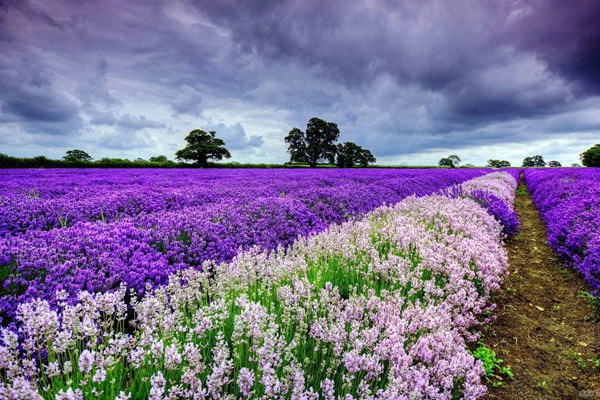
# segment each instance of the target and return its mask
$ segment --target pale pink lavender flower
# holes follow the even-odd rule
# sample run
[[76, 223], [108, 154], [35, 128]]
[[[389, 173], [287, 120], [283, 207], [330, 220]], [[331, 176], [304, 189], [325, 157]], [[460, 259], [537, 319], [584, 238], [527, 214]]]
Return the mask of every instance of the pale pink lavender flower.
[[150, 380], [151, 384], [151, 387], [149, 395], [149, 400], [162, 400], [165, 390], [166, 381], [162, 373], [159, 371], [153, 374]]
[[245, 367], [242, 367], [239, 372], [237, 383], [241, 394], [244, 398], [249, 399], [253, 394], [252, 388], [254, 384], [255, 377], [253, 371]]
[[78, 363], [79, 367], [79, 370], [85, 374], [86, 374], [90, 373], [93, 367], [94, 362], [95, 358], [95, 353], [94, 351], [84, 350], [80, 355]]
[[64, 392], [61, 388], [59, 392], [55, 397], [56, 400], [83, 400], [83, 394], [81, 390], [82, 389], [78, 389], [74, 390], [70, 387], [65, 391]]
[[217, 333], [217, 341], [215, 346], [212, 351], [213, 357], [212, 371], [207, 380], [206, 385], [211, 396], [216, 399], [222, 397], [224, 393], [223, 391], [231, 382], [231, 375], [233, 371], [233, 361], [230, 357], [230, 353], [228, 345], [225, 341], [222, 332]]
[[43, 398], [38, 392], [36, 385], [22, 377], [16, 377], [12, 382], [11, 386], [6, 386], [4, 382], [0, 378], [0, 399], [13, 400], [43, 400]]
[[335, 400], [334, 383], [333, 381], [328, 378], [326, 378], [321, 382], [320, 386], [323, 394], [324, 400]]
[[165, 368], [168, 370], [178, 370], [182, 361], [182, 356], [179, 352], [178, 345], [175, 343], [170, 345], [165, 348]]
[[92, 381], [99, 384], [100, 383], [104, 382], [106, 378], [106, 370], [102, 368], [99, 369], [95, 371]]

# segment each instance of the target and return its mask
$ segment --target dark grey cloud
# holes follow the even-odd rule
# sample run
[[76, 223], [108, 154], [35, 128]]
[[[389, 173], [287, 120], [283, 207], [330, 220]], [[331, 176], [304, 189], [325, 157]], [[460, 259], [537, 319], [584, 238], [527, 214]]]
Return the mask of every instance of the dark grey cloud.
[[567, 79], [580, 83], [579, 89], [585, 93], [600, 94], [600, 22], [600, 8], [597, 1], [591, 0], [582, 0], [575, 3], [556, 0], [530, 2], [525, 8], [519, 29], [513, 32], [509, 38], [521, 48], [534, 53], [548, 64], [550, 70], [554, 71]]
[[0, 121], [13, 122], [19, 122], [23, 124], [34, 133], [40, 132], [58, 134], [67, 134], [78, 130], [82, 125], [82, 121], [79, 115], [77, 103], [55, 87], [51, 74], [41, 65], [33, 63], [24, 58], [19, 60], [9, 60], [2, 63], [2, 73], [0, 73], [0, 109], [1, 113]]
[[[534, 115], [552, 112], [566, 104], [573, 90], [568, 83], [580, 83], [579, 90], [588, 94], [593, 89], [586, 85], [600, 80], [600, 23], [600, 9], [595, 1], [584, 1], [576, 5], [562, 2], [508, 1], [480, 2], [476, 1], [452, 2], [433, 1], [405, 2], [322, 2], [310, 1], [244, 2], [235, 6], [229, 2], [208, 1], [197, 1], [198, 8], [229, 28], [244, 51], [259, 54], [273, 61], [296, 60], [308, 66], [322, 65], [332, 80], [340, 79], [347, 85], [362, 85], [372, 81], [382, 74], [388, 74], [401, 84], [415, 84], [426, 90], [438, 92], [449, 99], [449, 113], [458, 118], [470, 118], [474, 122]], [[554, 81], [562, 79], [567, 81], [560, 89]], [[555, 91], [543, 90], [547, 84]], [[527, 75], [532, 70], [542, 75]], [[522, 62], [528, 58], [533, 62]]]

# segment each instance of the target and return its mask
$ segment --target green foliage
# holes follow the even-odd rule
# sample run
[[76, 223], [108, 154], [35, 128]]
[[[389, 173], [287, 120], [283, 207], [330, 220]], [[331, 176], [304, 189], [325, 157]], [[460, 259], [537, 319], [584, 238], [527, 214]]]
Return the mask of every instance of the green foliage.
[[9, 156], [5, 154], [0, 154], [0, 168], [37, 168], [60, 167], [69, 167], [74, 166], [79, 164], [59, 160], [55, 160], [49, 159], [44, 156], [39, 156], [31, 158], [24, 158]]
[[587, 167], [600, 167], [600, 144], [597, 144], [592, 147], [579, 155], [583, 165]]
[[350, 168], [357, 164], [363, 167], [367, 167], [369, 163], [373, 163], [377, 161], [370, 151], [363, 148], [351, 142], [345, 142], [345, 143], [337, 145], [337, 156], [336, 165], [339, 167], [348, 167]]
[[327, 161], [331, 164], [335, 163], [335, 158], [337, 151], [336, 142], [339, 136], [339, 131], [337, 124], [325, 121], [316, 117], [310, 119], [307, 124], [307, 130], [304, 132], [297, 128], [293, 128], [285, 138], [285, 142], [289, 144], [288, 151], [291, 156], [291, 162], [304, 162], [308, 163], [310, 167], [315, 167], [320, 162]]
[[562, 167], [562, 164], [560, 162], [552, 160], [553, 161], [549, 161], [547, 164], [548, 167]]
[[527, 157], [523, 160], [522, 167], [545, 167], [546, 163], [541, 155], [534, 155], [536, 156]]
[[175, 153], [177, 160], [190, 161], [194, 161], [195, 163], [204, 167], [208, 166], [208, 159], [220, 160], [231, 157], [230, 152], [224, 147], [225, 143], [222, 139], [216, 138], [216, 132], [214, 131], [207, 132], [197, 129], [190, 132], [185, 139], [188, 143], [186, 147], [180, 150]]
[[501, 382], [491, 380], [499, 374], [511, 379], [515, 378], [510, 368], [511, 367], [502, 367], [503, 360], [496, 357], [496, 353], [481, 341], [478, 342], [479, 347], [474, 351], [472, 353], [474, 357], [482, 361], [485, 372], [485, 379], [493, 385], [497, 386], [501, 385]]
[[288, 151], [291, 157], [290, 160], [293, 163], [305, 163], [306, 161], [307, 153], [306, 155], [307, 150], [305, 136], [304, 132], [297, 128], [293, 128], [285, 138], [285, 142], [289, 144]]
[[460, 163], [461, 162], [461, 158], [459, 156], [455, 155], [449, 155], [448, 157], [444, 158], [441, 159], [438, 163], [439, 166], [444, 166], [448, 167], [453, 168], [457, 167]]
[[75, 162], [91, 162], [93, 159], [88, 153], [82, 150], [78, 149], [74, 149], [66, 152], [65, 156], [62, 158], [66, 161]]
[[505, 160], [489, 159], [487, 162], [487, 167], [494, 168], [506, 168], [511, 167], [511, 163]]
[[149, 160], [150, 162], [154, 162], [161, 163], [167, 162], [168, 160], [167, 156], [163, 155], [158, 155], [160, 156], [150, 157]]
[[594, 309], [594, 316], [592, 317], [592, 321], [600, 323], [600, 295], [598, 295], [594, 296], [593, 294], [583, 290], [579, 290], [578, 297], [586, 299], [593, 307]]
[[578, 366], [582, 371], [586, 371], [587, 370], [587, 366], [580, 354], [575, 351], [574, 350], [571, 354], [571, 356], [576, 362]]
[[546, 389], [548, 386], [547, 381], [543, 380], [543, 381], [538, 382], [536, 386], [537, 387], [541, 389]]

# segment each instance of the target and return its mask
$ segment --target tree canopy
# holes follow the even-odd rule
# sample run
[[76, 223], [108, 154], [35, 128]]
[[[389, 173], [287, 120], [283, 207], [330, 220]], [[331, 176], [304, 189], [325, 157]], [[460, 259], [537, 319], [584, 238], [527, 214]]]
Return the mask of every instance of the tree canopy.
[[66, 161], [79, 162], [89, 162], [93, 160], [93, 158], [86, 152], [82, 150], [78, 149], [74, 149], [66, 152], [65, 156], [62, 158]]
[[562, 164], [560, 162], [552, 160], [553, 161], [549, 161], [547, 164], [548, 167], [562, 167]]
[[541, 155], [534, 155], [536, 156], [527, 157], [523, 160], [522, 167], [545, 167], [546, 163]]
[[297, 128], [293, 128], [285, 138], [285, 142], [289, 144], [288, 151], [291, 156], [291, 162], [304, 162], [308, 163], [310, 167], [315, 167], [319, 162], [326, 161], [332, 164], [335, 163], [335, 159], [337, 151], [336, 142], [339, 136], [339, 131], [337, 124], [314, 117], [308, 121], [306, 131], [304, 132]]
[[290, 161], [293, 163], [302, 163], [307, 162], [307, 152], [305, 134], [304, 132], [297, 128], [293, 128], [285, 138], [285, 142], [289, 144], [288, 151], [290, 153], [291, 157]]
[[150, 163], [151, 162], [155, 162], [162, 163], [169, 161], [168, 160], [167, 156], [163, 155], [158, 155], [160, 156], [154, 156], [149, 158]]
[[455, 155], [449, 155], [448, 157], [444, 158], [441, 159], [438, 164], [440, 166], [447, 166], [451, 168], [454, 168], [460, 164], [461, 160], [459, 156]]
[[175, 154], [177, 160], [189, 161], [193, 161], [197, 164], [206, 167], [209, 159], [220, 160], [224, 158], [230, 158], [231, 156], [230, 152], [224, 147], [225, 143], [222, 139], [216, 138], [216, 132], [214, 131], [207, 132], [197, 129], [190, 132], [185, 139], [188, 143], [185, 148], [178, 150]]
[[487, 167], [494, 168], [506, 168], [511, 167], [511, 163], [505, 160], [489, 159], [487, 162]]
[[587, 167], [600, 167], [600, 144], [597, 144], [592, 147], [579, 155], [583, 165]]
[[337, 156], [336, 165], [339, 167], [352, 167], [355, 165], [359, 165], [367, 168], [368, 164], [376, 162], [375, 158], [369, 150], [364, 149], [360, 146], [352, 142], [345, 142], [345, 143], [337, 145]]

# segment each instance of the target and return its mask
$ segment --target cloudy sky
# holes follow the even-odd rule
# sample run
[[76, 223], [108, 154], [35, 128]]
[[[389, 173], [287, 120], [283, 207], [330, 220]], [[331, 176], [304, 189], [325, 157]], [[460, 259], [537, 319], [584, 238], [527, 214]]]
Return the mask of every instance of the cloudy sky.
[[193, 129], [216, 130], [238, 162], [284, 162], [289, 159], [283, 139], [294, 126], [304, 130], [311, 116], [339, 124], [341, 141], [352, 141], [371, 150], [381, 164], [431, 165], [447, 154], [458, 154], [464, 162], [483, 166], [488, 158], [505, 159], [518, 166], [524, 157], [539, 154], [567, 165], [579, 161], [578, 154], [600, 141], [600, 8], [596, 0], [488, 0], [354, 0], [166, 0], [162, 1], [0, 0], [0, 154], [61, 158], [67, 149], [80, 148], [96, 157], [146, 158], [164, 153], [172, 160], [175, 151], [185, 146], [184, 136]]

